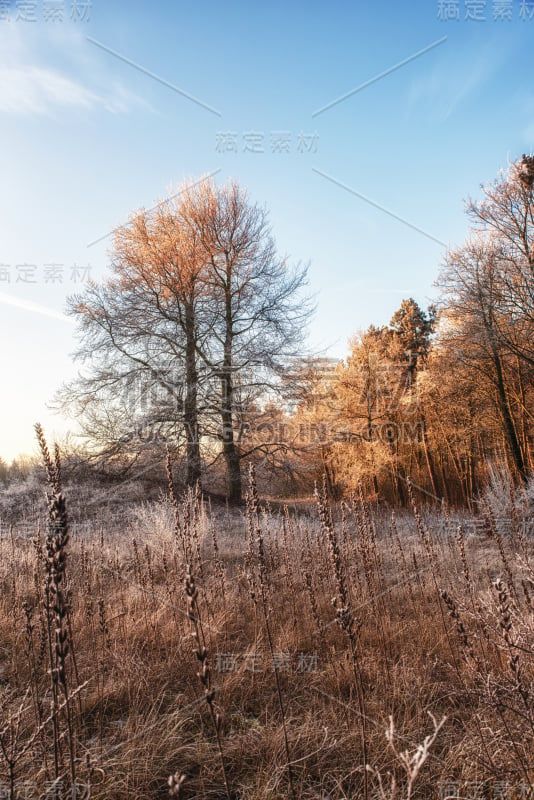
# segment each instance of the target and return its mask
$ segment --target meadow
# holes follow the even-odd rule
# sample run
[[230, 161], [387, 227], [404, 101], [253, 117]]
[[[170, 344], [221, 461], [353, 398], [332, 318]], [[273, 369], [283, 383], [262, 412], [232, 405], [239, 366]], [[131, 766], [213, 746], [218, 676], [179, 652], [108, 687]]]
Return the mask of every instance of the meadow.
[[0, 788], [8, 798], [85, 797], [106, 800], [164, 798], [329, 798], [528, 798], [534, 787], [533, 750], [534, 718], [533, 547], [529, 496], [504, 486], [490, 488], [474, 513], [424, 505], [424, 497], [410, 484], [411, 508], [397, 511], [366, 500], [362, 491], [334, 504], [320, 486], [308, 504], [272, 504], [258, 497], [253, 472], [249, 475], [246, 507], [219, 506], [191, 490], [178, 496], [169, 464], [169, 488], [158, 499], [129, 505], [120, 515], [110, 512], [111, 496], [93, 489], [91, 525], [83, 525], [83, 508], [92, 491], [62, 480], [59, 455], [50, 454], [42, 438], [48, 484], [23, 522], [3, 522], [0, 541]]

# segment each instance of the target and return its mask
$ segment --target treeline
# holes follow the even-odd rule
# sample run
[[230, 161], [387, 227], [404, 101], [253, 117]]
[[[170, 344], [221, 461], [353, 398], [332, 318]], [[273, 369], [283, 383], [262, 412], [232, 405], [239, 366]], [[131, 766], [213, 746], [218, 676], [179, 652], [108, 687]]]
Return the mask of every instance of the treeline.
[[27, 457], [14, 458], [9, 464], [4, 459], [0, 458], [0, 485], [6, 486], [11, 483], [25, 480], [31, 473], [36, 463], [31, 459]]
[[[299, 419], [308, 423], [310, 432], [321, 433], [323, 442], [317, 441], [322, 469], [334, 494], [363, 485], [367, 491], [404, 505], [410, 478], [428, 498], [468, 504], [482, 491], [494, 466], [507, 469], [516, 483], [525, 485], [533, 469], [534, 405], [533, 381], [534, 373], [534, 157], [524, 156], [494, 182], [484, 187], [482, 200], [468, 202], [467, 211], [473, 226], [465, 244], [448, 252], [438, 282], [442, 292], [439, 305], [424, 311], [411, 299], [404, 300], [387, 327], [371, 328], [354, 339], [349, 357], [325, 376], [320, 368], [311, 371], [308, 396], [298, 410]], [[320, 421], [322, 430], [312, 425]]]
[[308, 493], [323, 476], [332, 495], [359, 489], [404, 505], [410, 479], [427, 498], [468, 505], [482, 489], [494, 464], [507, 469], [516, 483], [525, 485], [533, 468], [534, 272], [534, 156], [524, 156], [482, 189], [482, 199], [466, 204], [472, 231], [464, 244], [448, 252], [439, 276], [440, 302], [425, 311], [412, 298], [404, 300], [388, 325], [370, 328], [353, 339], [347, 360], [339, 363], [303, 355], [305, 327], [311, 312], [310, 299], [303, 295], [307, 271], [278, 256], [265, 211], [252, 204], [236, 183], [219, 188], [209, 180], [183, 186], [178, 194], [152, 212], [140, 212], [114, 236], [111, 279], [71, 299], [71, 312], [79, 322], [80, 344], [78, 355], [86, 371], [60, 394], [61, 405], [75, 411], [82, 425], [87, 457], [110, 465], [152, 462], [168, 451], [185, 484], [216, 482], [224, 465], [225, 488], [231, 500], [240, 501], [245, 463], [253, 461], [271, 494]]

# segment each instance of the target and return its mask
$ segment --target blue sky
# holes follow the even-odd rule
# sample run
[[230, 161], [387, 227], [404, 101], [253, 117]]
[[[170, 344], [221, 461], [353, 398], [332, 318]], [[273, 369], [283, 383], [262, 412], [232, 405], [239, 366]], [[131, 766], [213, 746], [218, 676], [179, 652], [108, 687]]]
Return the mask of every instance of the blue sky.
[[[344, 357], [350, 336], [369, 325], [386, 323], [403, 298], [411, 295], [426, 306], [436, 294], [434, 283], [447, 245], [461, 242], [467, 230], [462, 201], [515, 157], [534, 150], [534, 4], [515, 2], [457, 3], [419, 2], [267, 2], [93, 2], [89, 10], [83, 2], [39, 0], [32, 2], [0, 2], [0, 277], [1, 363], [4, 387], [0, 403], [0, 456], [10, 459], [20, 452], [34, 452], [32, 424], [39, 419], [51, 435], [69, 427], [46, 408], [57, 387], [78, 370], [72, 362], [75, 326], [62, 316], [67, 296], [82, 288], [88, 274], [97, 281], [107, 276], [111, 238], [100, 239], [138, 208], [153, 206], [185, 178], [196, 179], [217, 171], [216, 180], [237, 179], [269, 212], [279, 250], [296, 262], [310, 262], [310, 289], [317, 294], [317, 312], [311, 328], [310, 345]], [[457, 5], [459, 19], [440, 20], [446, 4], [449, 15]], [[369, 84], [318, 114], [321, 109], [364, 84]], [[486, 20], [465, 19], [476, 7]]]

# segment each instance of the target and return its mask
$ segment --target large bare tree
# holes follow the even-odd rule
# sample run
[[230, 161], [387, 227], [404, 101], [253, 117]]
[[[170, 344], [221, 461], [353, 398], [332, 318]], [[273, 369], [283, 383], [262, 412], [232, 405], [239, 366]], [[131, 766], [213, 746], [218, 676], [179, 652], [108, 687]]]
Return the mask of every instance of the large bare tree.
[[220, 383], [220, 393], [216, 408], [220, 419], [219, 434], [227, 470], [229, 495], [232, 501], [240, 501], [242, 494], [241, 460], [250, 452], [236, 440], [236, 424], [243, 411], [244, 400], [272, 392], [278, 386], [276, 379], [286, 359], [302, 354], [305, 328], [312, 309], [309, 300], [301, 294], [307, 279], [307, 268], [290, 268], [286, 259], [278, 256], [266, 211], [250, 201], [247, 194], [235, 181], [218, 188], [212, 181], [206, 181], [187, 188], [182, 195], [182, 220], [192, 238], [201, 242], [206, 269], [205, 284], [211, 300], [210, 335], [199, 351], [203, 362]]
[[[242, 461], [250, 452], [241, 435], [244, 424], [251, 425], [251, 409], [261, 409], [261, 400], [281, 387], [277, 375], [285, 358], [296, 355], [303, 345], [304, 328], [312, 308], [301, 292], [306, 282], [306, 268], [292, 268], [277, 253], [265, 210], [250, 202], [247, 195], [235, 182], [220, 188], [207, 179], [197, 184], [184, 183], [174, 200], [159, 206], [154, 213], [141, 211], [115, 235], [112, 256], [112, 278], [100, 285], [90, 285], [84, 294], [71, 298], [71, 313], [79, 320], [81, 341], [77, 355], [87, 367], [86, 374], [64, 389], [63, 398], [74, 402], [92, 424], [91, 433], [104, 430], [120, 391], [140, 380], [147, 393], [159, 386], [167, 402], [160, 402], [143, 414], [145, 424], [156, 426], [164, 438], [185, 438], [187, 484], [193, 485], [201, 478], [201, 438], [219, 441], [219, 453], [225, 460], [230, 500], [242, 500]], [[115, 453], [124, 445], [124, 436], [115, 439]]]
[[91, 284], [83, 294], [70, 299], [70, 311], [78, 320], [81, 343], [76, 356], [87, 366], [86, 374], [63, 389], [63, 398], [74, 403], [82, 414], [86, 432], [93, 441], [100, 439], [100, 451], [114, 455], [142, 446], [142, 440], [150, 439], [156, 430], [161, 439], [185, 440], [186, 462], [186, 482], [193, 486], [201, 477], [199, 434], [199, 393], [202, 383], [199, 372], [197, 350], [200, 338], [205, 334], [199, 321], [202, 316], [202, 264], [195, 241], [189, 237], [179, 223], [180, 202], [176, 201], [161, 206], [152, 214], [143, 211], [135, 215], [129, 225], [115, 233], [112, 257], [112, 277], [101, 285]]

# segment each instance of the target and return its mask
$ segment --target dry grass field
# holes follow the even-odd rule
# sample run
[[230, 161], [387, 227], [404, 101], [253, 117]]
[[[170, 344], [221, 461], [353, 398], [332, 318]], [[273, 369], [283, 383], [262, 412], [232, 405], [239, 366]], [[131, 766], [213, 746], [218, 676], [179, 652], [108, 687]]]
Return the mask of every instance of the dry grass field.
[[59, 459], [50, 456], [42, 439], [48, 474], [48, 508], [31, 531], [3, 525], [0, 543], [0, 785], [6, 797], [86, 797], [120, 800], [159, 798], [290, 798], [362, 798], [529, 797], [534, 783], [534, 661], [532, 535], [527, 506], [519, 499], [501, 498], [502, 513], [488, 502], [475, 518], [445, 510], [421, 510], [416, 490], [412, 490], [412, 509], [397, 514], [366, 503], [358, 494], [341, 504], [329, 504], [320, 491], [309, 506], [274, 510], [257, 498], [252, 475], [246, 510], [215, 508], [193, 493], [143, 505], [116, 526], [105, 515], [106, 497], [100, 499], [101, 515], [90, 531], [69, 527], [69, 505], [78, 502], [73, 487], [62, 489]]

